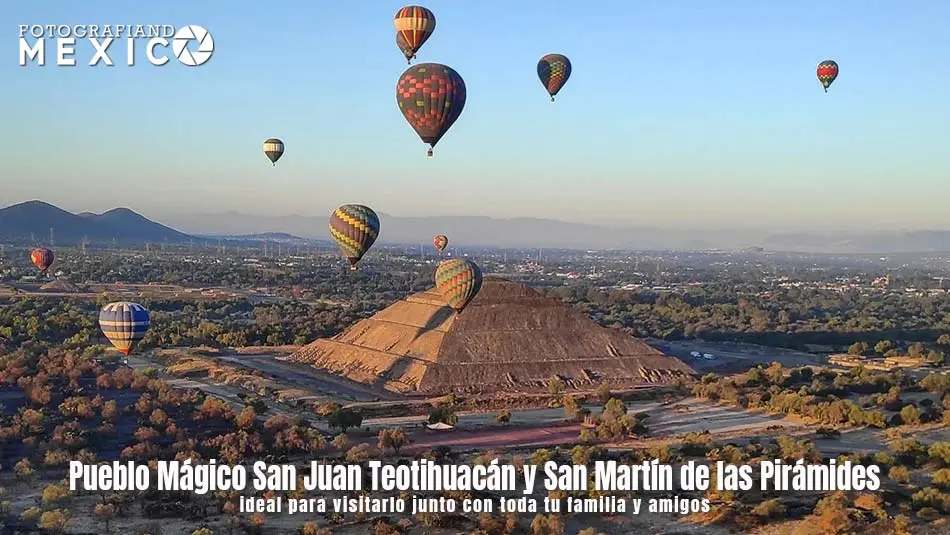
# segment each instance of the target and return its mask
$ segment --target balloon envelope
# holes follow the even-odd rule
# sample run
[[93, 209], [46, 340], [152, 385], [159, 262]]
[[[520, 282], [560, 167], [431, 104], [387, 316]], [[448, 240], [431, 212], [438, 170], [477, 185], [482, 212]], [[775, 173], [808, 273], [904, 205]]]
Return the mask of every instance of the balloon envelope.
[[355, 204], [346, 204], [337, 208], [330, 216], [329, 225], [330, 233], [351, 266], [351, 270], [356, 270], [356, 265], [363, 256], [372, 246], [379, 234], [380, 224], [377, 214], [367, 206]]
[[31, 251], [30, 258], [32, 263], [39, 269], [44, 272], [47, 271], [54, 261], [54, 253], [49, 248], [36, 248]]
[[269, 138], [263, 142], [263, 150], [268, 159], [274, 164], [279, 160], [284, 152], [284, 144], [280, 139], [274, 138]]
[[839, 69], [838, 64], [832, 60], [825, 60], [820, 63], [817, 68], [817, 77], [826, 91], [835, 80], [838, 75]]
[[129, 355], [144, 337], [150, 325], [150, 317], [146, 308], [139, 304], [130, 302], [116, 302], [105, 305], [101, 310], [99, 316], [99, 324], [103, 333], [116, 348], [124, 355]]
[[436, 249], [440, 252], [444, 251], [448, 244], [448, 238], [444, 235], [438, 235], [433, 238], [433, 243]]
[[480, 268], [472, 261], [465, 259], [451, 259], [442, 262], [437, 269], [435, 275], [436, 288], [446, 301], [457, 313], [461, 313], [482, 288], [482, 274]]
[[396, 99], [402, 114], [423, 141], [433, 148], [459, 117], [464, 107], [466, 99], [466, 89], [464, 81], [454, 69], [444, 65], [432, 63], [423, 63], [409, 67], [399, 78], [396, 89]]
[[409, 62], [416, 56], [412, 48], [407, 42], [404, 37], [402, 33], [397, 32], [395, 41], [397, 46]]
[[407, 60], [411, 60], [431, 35], [436, 27], [436, 20], [434, 14], [427, 8], [420, 6], [413, 5], [404, 7], [398, 10], [394, 17], [394, 24], [397, 34], [397, 45], [403, 53]]
[[553, 101], [555, 96], [567, 82], [572, 72], [572, 66], [570, 61], [566, 56], [559, 54], [548, 54], [541, 58], [537, 66], [537, 73], [540, 80]]

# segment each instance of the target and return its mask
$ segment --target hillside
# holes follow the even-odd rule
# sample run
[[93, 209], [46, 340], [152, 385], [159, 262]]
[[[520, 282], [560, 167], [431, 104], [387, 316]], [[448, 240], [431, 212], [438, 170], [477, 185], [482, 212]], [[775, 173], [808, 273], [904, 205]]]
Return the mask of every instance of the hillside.
[[478, 294], [461, 315], [456, 316], [433, 290], [411, 295], [329, 339], [319, 339], [290, 356], [289, 360], [308, 364], [368, 384], [378, 384], [391, 391], [405, 393], [443, 394], [451, 392], [507, 392], [544, 390], [549, 381], [558, 376], [569, 388], [590, 389], [604, 382], [619, 388], [668, 384], [694, 373], [689, 366], [619, 331], [599, 326], [583, 314], [524, 285], [489, 276]]
[[50, 231], [52, 227], [55, 244], [74, 244], [86, 240], [91, 243], [102, 242], [135, 243], [158, 242], [183, 243], [193, 239], [193, 237], [153, 221], [127, 208], [118, 208], [99, 214], [84, 212], [80, 214], [74, 214], [47, 203], [35, 200], [9, 206], [0, 210], [0, 240], [15, 242], [48, 243]]

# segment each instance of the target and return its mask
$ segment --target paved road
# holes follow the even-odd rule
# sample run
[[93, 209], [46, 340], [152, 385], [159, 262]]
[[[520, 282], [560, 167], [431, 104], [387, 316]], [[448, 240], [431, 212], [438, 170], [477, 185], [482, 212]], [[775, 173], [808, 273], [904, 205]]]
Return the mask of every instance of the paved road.
[[[774, 361], [778, 361], [787, 367], [795, 367], [809, 365], [821, 364], [821, 359], [815, 355], [807, 353], [778, 348], [748, 344], [739, 344], [712, 342], [706, 342], [697, 340], [679, 341], [649, 340], [650, 345], [666, 353], [677, 357], [692, 367], [698, 372], [713, 371], [718, 368], [735, 365], [737, 361], [748, 367], [753, 367], [757, 364], [767, 365]], [[689, 354], [694, 351], [713, 354], [716, 358], [714, 360], [696, 359]]]

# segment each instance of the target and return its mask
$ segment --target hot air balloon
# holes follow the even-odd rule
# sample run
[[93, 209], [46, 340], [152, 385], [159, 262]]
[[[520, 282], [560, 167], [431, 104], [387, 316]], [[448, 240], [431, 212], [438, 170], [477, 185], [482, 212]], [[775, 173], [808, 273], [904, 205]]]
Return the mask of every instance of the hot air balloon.
[[431, 146], [426, 156], [432, 157], [434, 147], [459, 117], [464, 107], [466, 99], [466, 90], [464, 81], [454, 69], [444, 65], [432, 63], [423, 63], [408, 68], [398, 80], [396, 90], [396, 100], [403, 115], [422, 140]]
[[402, 51], [408, 62], [415, 58], [416, 54], [433, 32], [436, 26], [436, 20], [434, 14], [429, 10], [420, 6], [407, 6], [398, 10], [394, 18], [394, 23], [397, 34], [396, 42], [398, 47]]
[[397, 46], [407, 59], [411, 65], [411, 60], [414, 56], [411, 45], [408, 43], [402, 33], [397, 32], [395, 40]]
[[539, 61], [537, 67], [537, 73], [540, 80], [549, 94], [553, 103], [555, 100], [555, 96], [567, 82], [571, 74], [572, 70], [571, 62], [566, 56], [559, 54], [549, 54], [542, 57]]
[[45, 274], [54, 261], [54, 254], [49, 248], [36, 248], [31, 251], [30, 258], [32, 263]]
[[379, 234], [380, 224], [377, 214], [367, 206], [355, 204], [346, 204], [339, 207], [330, 215], [329, 226], [330, 233], [349, 262], [351, 270], [355, 271], [359, 261], [372, 246]]
[[829, 86], [835, 81], [839, 71], [838, 64], [832, 60], [825, 60], [820, 63], [817, 68], [817, 76], [827, 94]]
[[450, 306], [459, 314], [463, 311], [480, 290], [482, 285], [482, 274], [480, 268], [470, 260], [457, 258], [444, 261], [438, 266], [435, 275], [436, 288]]
[[444, 251], [448, 244], [448, 240], [447, 236], [443, 235], [438, 235], [433, 238], [433, 243], [435, 247], [440, 253]]
[[276, 166], [276, 162], [280, 159], [284, 151], [284, 145], [282, 141], [276, 138], [270, 138], [264, 141], [263, 146], [264, 153], [274, 166]]
[[149, 313], [146, 308], [139, 304], [130, 302], [116, 302], [105, 305], [101, 310], [99, 316], [99, 324], [103, 333], [122, 355], [129, 355], [144, 337], [150, 325]]

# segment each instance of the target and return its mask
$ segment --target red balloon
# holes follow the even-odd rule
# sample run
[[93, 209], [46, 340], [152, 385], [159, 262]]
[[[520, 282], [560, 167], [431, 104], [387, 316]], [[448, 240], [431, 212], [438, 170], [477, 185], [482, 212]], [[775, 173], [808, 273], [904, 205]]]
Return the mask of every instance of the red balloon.
[[31, 261], [37, 268], [44, 272], [47, 271], [54, 261], [54, 254], [50, 249], [44, 248], [38, 248], [31, 251], [31, 256], [30, 254]]
[[443, 252], [446, 247], [447, 247], [448, 243], [448, 238], [444, 235], [438, 235], [433, 238], [433, 243], [435, 247], [439, 252]]

